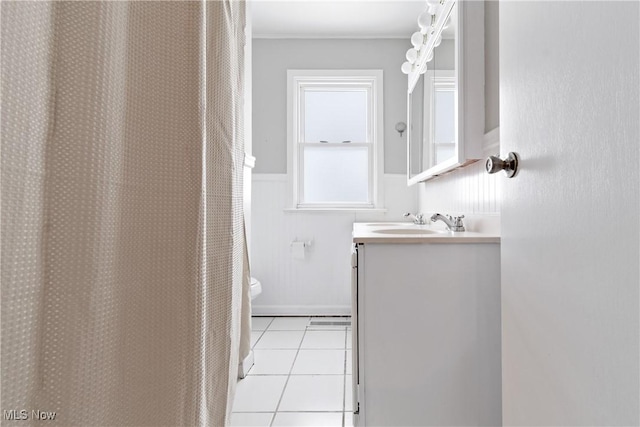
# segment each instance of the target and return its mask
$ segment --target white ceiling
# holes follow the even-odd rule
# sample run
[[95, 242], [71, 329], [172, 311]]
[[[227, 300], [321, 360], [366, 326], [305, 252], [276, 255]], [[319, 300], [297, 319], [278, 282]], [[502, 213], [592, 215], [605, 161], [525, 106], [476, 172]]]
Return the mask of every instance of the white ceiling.
[[266, 0], [254, 0], [252, 4], [253, 36], [257, 38], [408, 38], [418, 29], [417, 17], [427, 6], [425, 0], [289, 0], [282, 1]]

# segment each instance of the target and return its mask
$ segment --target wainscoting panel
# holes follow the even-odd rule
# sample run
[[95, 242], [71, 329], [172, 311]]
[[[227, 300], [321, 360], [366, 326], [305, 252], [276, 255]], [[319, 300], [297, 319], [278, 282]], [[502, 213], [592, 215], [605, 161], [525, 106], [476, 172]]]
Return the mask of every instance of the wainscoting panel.
[[[427, 213], [439, 212], [443, 213], [471, 215], [476, 214], [500, 214], [501, 193], [500, 188], [501, 184], [506, 178], [502, 172], [492, 175], [486, 173], [484, 159], [463, 168], [454, 170], [450, 173], [426, 182], [417, 184], [420, 211]], [[486, 156], [499, 154], [499, 127], [485, 135], [484, 150]]]
[[[287, 174], [253, 174], [252, 205], [252, 240], [251, 263], [252, 275], [262, 282], [263, 293], [253, 301], [253, 313], [259, 315], [350, 315], [350, 256], [352, 223], [358, 221], [401, 221], [403, 212], [417, 212], [417, 199], [416, 186], [407, 188], [405, 175], [385, 175], [383, 181], [387, 212], [382, 213], [326, 212], [287, 212]], [[295, 241], [312, 242], [305, 250], [305, 259], [294, 259], [291, 243]]]

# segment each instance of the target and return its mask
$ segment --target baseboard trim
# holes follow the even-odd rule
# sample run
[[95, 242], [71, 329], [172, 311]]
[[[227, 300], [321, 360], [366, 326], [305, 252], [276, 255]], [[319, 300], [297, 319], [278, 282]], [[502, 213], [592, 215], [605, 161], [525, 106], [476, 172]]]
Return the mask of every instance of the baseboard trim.
[[254, 304], [252, 307], [252, 314], [259, 316], [269, 315], [272, 316], [301, 316], [308, 315], [321, 316], [332, 315], [351, 316], [351, 305], [339, 306], [304, 305], [260, 305]]

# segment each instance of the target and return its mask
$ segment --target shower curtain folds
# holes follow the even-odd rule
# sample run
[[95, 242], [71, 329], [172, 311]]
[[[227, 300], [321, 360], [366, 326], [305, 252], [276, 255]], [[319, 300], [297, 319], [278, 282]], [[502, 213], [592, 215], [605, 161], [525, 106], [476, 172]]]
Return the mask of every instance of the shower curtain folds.
[[[244, 238], [242, 233], [243, 97], [244, 1], [122, 2], [1, 2], [1, 223], [2, 425], [37, 425], [31, 410], [55, 413], [56, 425], [149, 426], [225, 425], [230, 415], [237, 372], [240, 337]], [[19, 418], [22, 410], [28, 411], [29, 421], [11, 421], [5, 414]]]

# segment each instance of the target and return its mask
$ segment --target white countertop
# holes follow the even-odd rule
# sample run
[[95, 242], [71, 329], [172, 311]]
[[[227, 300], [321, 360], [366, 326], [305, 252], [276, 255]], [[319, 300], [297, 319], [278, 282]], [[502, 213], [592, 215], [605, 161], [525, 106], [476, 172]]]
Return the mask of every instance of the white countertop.
[[467, 231], [463, 232], [453, 232], [427, 225], [417, 225], [410, 223], [387, 223], [382, 222], [378, 223], [354, 223], [352, 236], [354, 243], [412, 244], [421, 243], [433, 244], [452, 243], [500, 243], [500, 235], [496, 233]]

